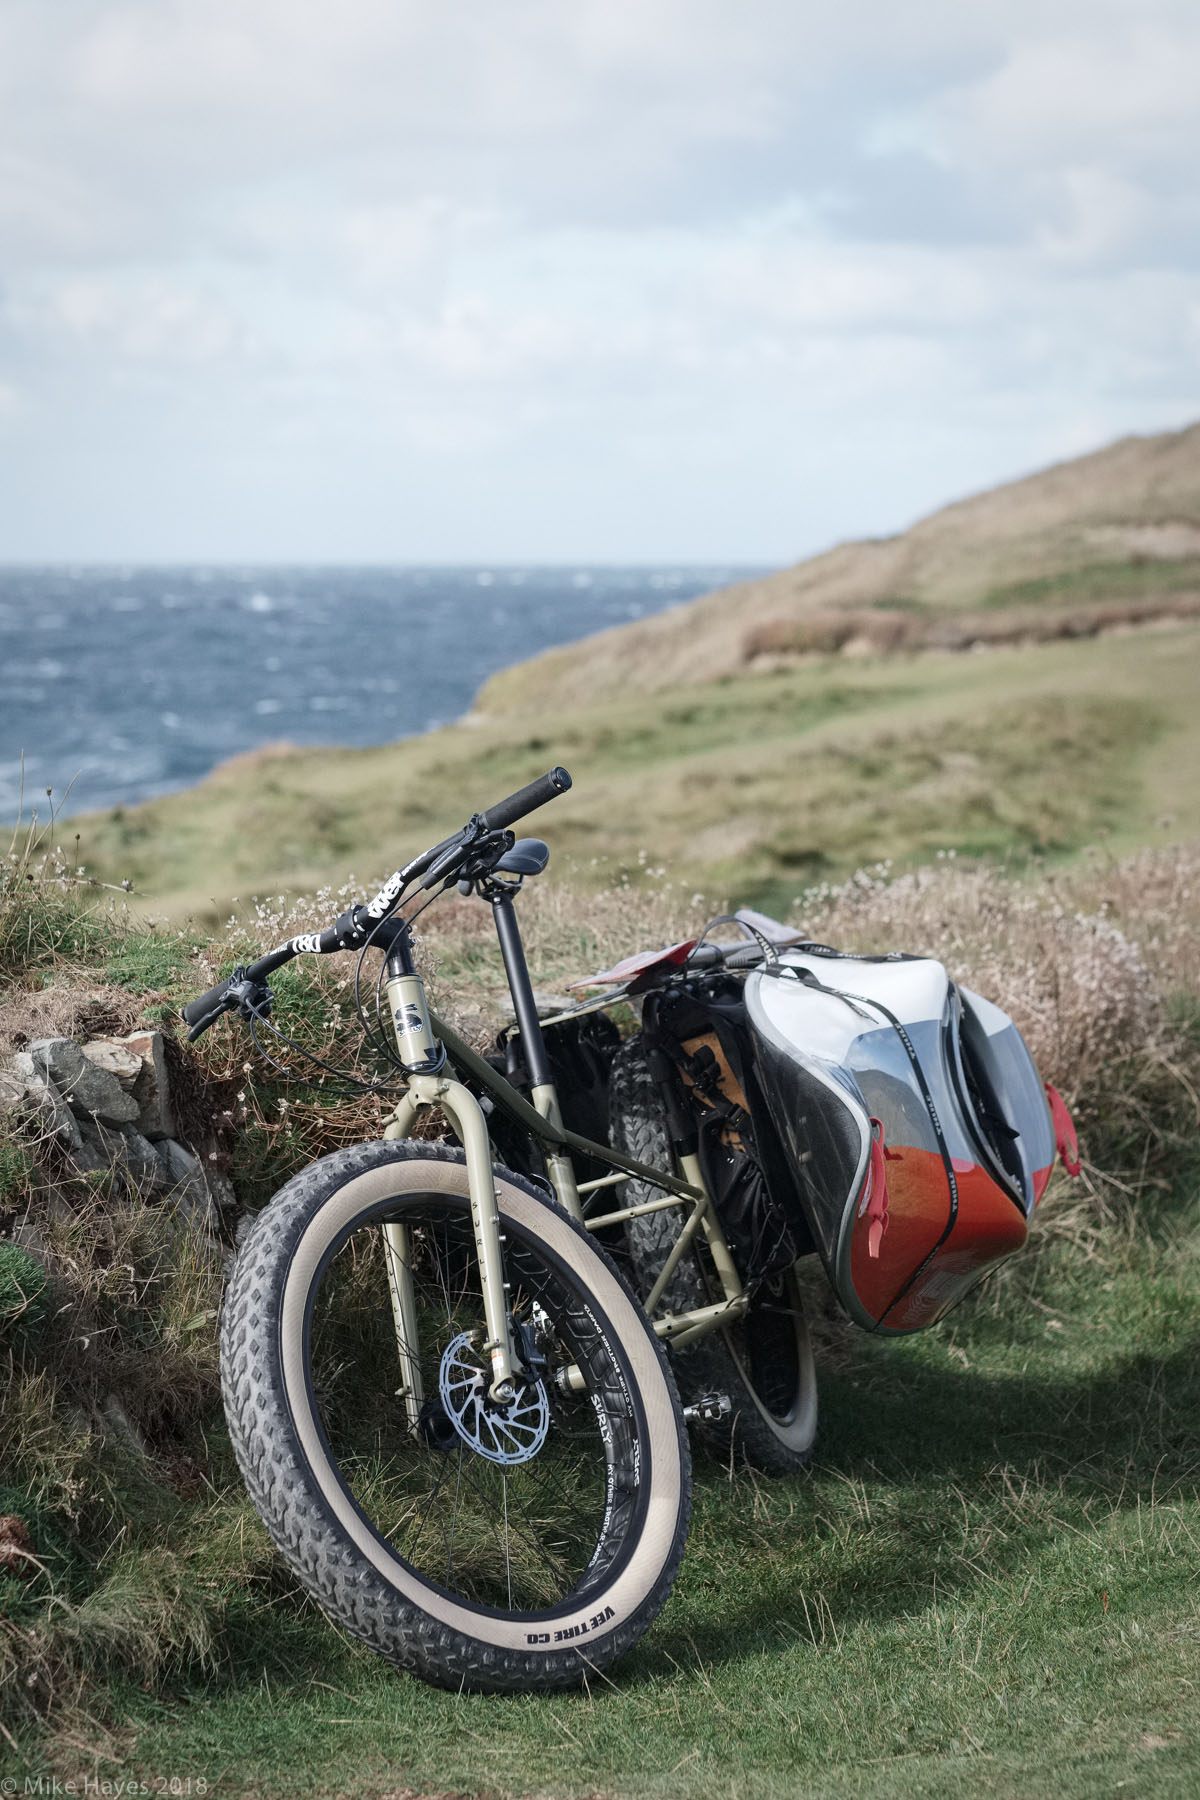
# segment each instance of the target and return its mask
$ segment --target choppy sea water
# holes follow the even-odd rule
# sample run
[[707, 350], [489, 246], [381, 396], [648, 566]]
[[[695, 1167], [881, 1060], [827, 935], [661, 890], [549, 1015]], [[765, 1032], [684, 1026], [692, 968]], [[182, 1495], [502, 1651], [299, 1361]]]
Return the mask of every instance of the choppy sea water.
[[539, 651], [689, 599], [756, 571], [739, 568], [395, 569], [147, 568], [0, 568], [0, 819], [15, 818], [24, 781], [25, 807], [44, 813], [48, 785], [58, 802], [70, 782], [69, 813], [127, 804], [195, 782], [226, 758], [271, 741], [363, 747], [418, 733], [461, 716], [489, 674]]

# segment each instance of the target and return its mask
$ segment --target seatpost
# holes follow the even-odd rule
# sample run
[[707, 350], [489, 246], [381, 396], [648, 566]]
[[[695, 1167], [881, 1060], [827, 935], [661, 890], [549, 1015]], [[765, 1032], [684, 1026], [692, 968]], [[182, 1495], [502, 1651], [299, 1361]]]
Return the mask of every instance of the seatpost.
[[490, 897], [502, 956], [531, 1083], [534, 1089], [552, 1083], [552, 1077], [512, 897], [506, 893], [497, 893], [494, 885]]
[[[486, 891], [493, 910], [500, 947], [531, 1084], [531, 1101], [538, 1112], [555, 1126], [564, 1125], [536, 1005], [511, 892], [501, 890], [501, 883], [493, 882]], [[570, 1155], [543, 1144], [547, 1172], [560, 1204], [574, 1217], [582, 1221], [583, 1214]]]

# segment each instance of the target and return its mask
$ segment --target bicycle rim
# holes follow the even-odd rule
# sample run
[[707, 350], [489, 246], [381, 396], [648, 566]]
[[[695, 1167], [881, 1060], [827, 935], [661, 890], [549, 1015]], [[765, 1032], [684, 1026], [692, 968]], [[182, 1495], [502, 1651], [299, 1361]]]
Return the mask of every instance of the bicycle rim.
[[[582, 1281], [529, 1232], [506, 1220], [505, 1270], [512, 1316], [540, 1364], [512, 1409], [496, 1409], [486, 1401], [486, 1339], [469, 1208], [459, 1197], [428, 1193], [375, 1209], [329, 1246], [312, 1288], [306, 1318], [305, 1359], [314, 1414], [336, 1479], [377, 1542], [428, 1587], [470, 1609], [531, 1619], [585, 1601], [589, 1590], [612, 1578], [640, 1532], [644, 1491], [637, 1480], [642, 1428], [619, 1345], [598, 1317]], [[382, 1230], [384, 1223], [400, 1223], [409, 1233], [417, 1331], [404, 1345], [419, 1371], [423, 1400], [413, 1409], [398, 1391], [400, 1363]], [[582, 1392], [562, 1392], [557, 1374], [573, 1365], [584, 1376]], [[545, 1414], [542, 1442], [530, 1421]], [[473, 1368], [480, 1371], [473, 1396], [468, 1392]]]

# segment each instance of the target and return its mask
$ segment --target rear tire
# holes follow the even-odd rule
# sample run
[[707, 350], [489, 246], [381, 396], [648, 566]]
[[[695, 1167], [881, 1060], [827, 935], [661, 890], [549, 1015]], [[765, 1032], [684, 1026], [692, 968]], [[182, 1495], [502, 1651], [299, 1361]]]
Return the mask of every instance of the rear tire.
[[[728, 1329], [671, 1353], [681, 1393], [688, 1403], [707, 1393], [727, 1393], [733, 1410], [724, 1422], [703, 1426], [704, 1435], [724, 1456], [741, 1457], [754, 1468], [772, 1475], [797, 1474], [809, 1466], [817, 1429], [817, 1375], [798, 1279], [794, 1268], [759, 1285], [743, 1318]], [[612, 1145], [652, 1166], [668, 1169], [673, 1165], [665, 1111], [640, 1038], [624, 1044], [614, 1058], [609, 1086]], [[628, 1221], [627, 1230], [635, 1282], [644, 1299], [649, 1294], [679, 1233], [681, 1213], [665, 1209]], [[720, 1290], [706, 1275], [699, 1252], [682, 1257], [664, 1292], [660, 1310], [678, 1314], [713, 1303]], [[623, 1204], [630, 1207], [661, 1196], [661, 1191], [635, 1177], [625, 1182]]]
[[[513, 1317], [526, 1327], [525, 1351], [546, 1357], [546, 1367], [521, 1389], [526, 1417], [541, 1421], [522, 1435], [472, 1387], [472, 1357], [486, 1369], [466, 1167], [461, 1151], [388, 1141], [337, 1151], [292, 1180], [261, 1214], [236, 1260], [222, 1316], [222, 1389], [234, 1449], [253, 1501], [284, 1559], [327, 1612], [379, 1654], [436, 1685], [480, 1691], [526, 1691], [578, 1685], [644, 1634], [667, 1598], [684, 1549], [690, 1502], [690, 1463], [678, 1398], [666, 1361], [626, 1281], [580, 1228], [522, 1177], [494, 1172]], [[408, 1226], [418, 1331], [413, 1349], [426, 1397], [416, 1425], [395, 1390], [401, 1373], [380, 1225]], [[583, 1392], [564, 1393], [554, 1376], [573, 1364], [583, 1377]]]

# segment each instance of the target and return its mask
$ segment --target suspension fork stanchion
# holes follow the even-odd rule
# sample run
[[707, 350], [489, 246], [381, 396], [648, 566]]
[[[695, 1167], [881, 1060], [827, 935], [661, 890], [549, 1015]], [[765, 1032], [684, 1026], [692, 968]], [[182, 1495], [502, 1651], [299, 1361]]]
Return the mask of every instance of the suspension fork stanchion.
[[500, 1224], [490, 1142], [485, 1118], [476, 1097], [462, 1083], [444, 1076], [421, 1076], [412, 1078], [410, 1085], [421, 1104], [440, 1105], [465, 1150], [472, 1215], [487, 1333], [484, 1349], [492, 1368], [491, 1398], [506, 1405], [514, 1396], [519, 1368], [510, 1330], [508, 1292], [504, 1278]]
[[[401, 1372], [401, 1386], [397, 1392], [403, 1401], [411, 1429], [417, 1430], [425, 1396], [419, 1361], [418, 1322], [411, 1263], [411, 1237], [408, 1227], [398, 1222], [381, 1227]], [[398, 1103], [391, 1121], [383, 1133], [385, 1140], [402, 1140], [410, 1135], [420, 1104], [410, 1090]]]

